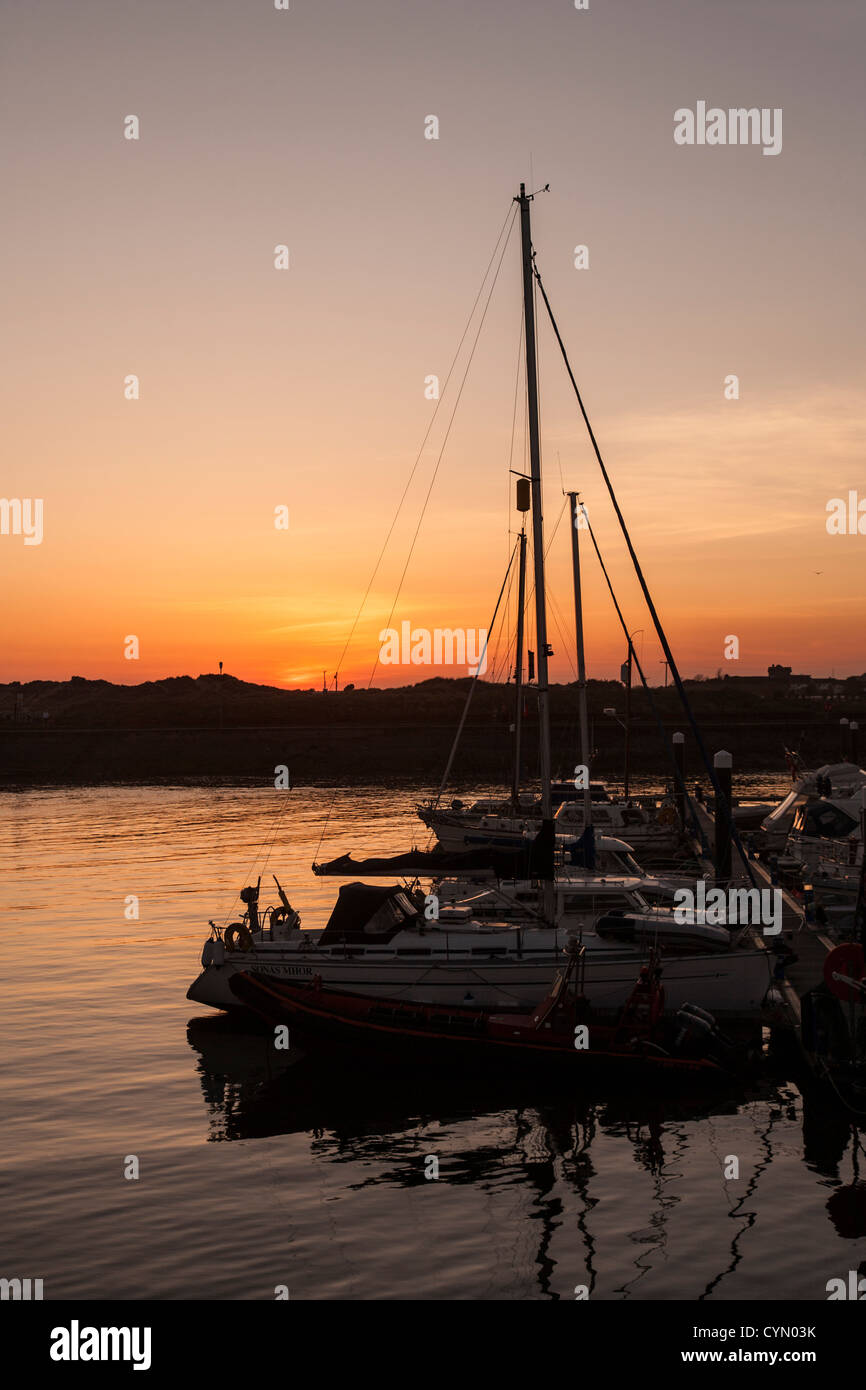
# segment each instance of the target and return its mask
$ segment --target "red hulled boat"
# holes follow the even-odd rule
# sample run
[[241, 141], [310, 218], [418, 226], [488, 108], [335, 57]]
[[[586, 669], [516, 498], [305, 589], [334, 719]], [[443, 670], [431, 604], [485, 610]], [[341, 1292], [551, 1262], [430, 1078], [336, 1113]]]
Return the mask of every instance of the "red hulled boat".
[[592, 1066], [625, 1075], [655, 1074], [726, 1077], [737, 1068], [736, 1047], [720, 1033], [711, 1016], [688, 1004], [672, 1019], [665, 1019], [660, 961], [655, 953], [650, 956], [618, 1021], [596, 1022], [579, 988], [582, 956], [578, 949], [558, 973], [550, 993], [532, 1014], [492, 1013], [468, 1006], [439, 1006], [323, 989], [317, 976], [309, 987], [290, 984], [251, 971], [234, 974], [230, 987], [240, 1002], [274, 1025], [287, 1025], [300, 1045], [342, 1050], [373, 1050], [397, 1065], [453, 1062], [514, 1067], [557, 1064], [574, 1070]]

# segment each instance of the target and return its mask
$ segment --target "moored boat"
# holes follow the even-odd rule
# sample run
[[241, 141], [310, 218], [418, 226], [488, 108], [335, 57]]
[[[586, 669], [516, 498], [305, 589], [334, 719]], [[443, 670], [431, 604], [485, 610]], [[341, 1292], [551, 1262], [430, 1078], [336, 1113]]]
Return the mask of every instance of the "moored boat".
[[858, 829], [863, 792], [866, 787], [866, 772], [853, 763], [826, 764], [813, 772], [803, 772], [788, 794], [762, 822], [756, 842], [766, 853], [781, 852], [799, 819], [800, 832], [816, 838], [843, 838]]
[[[344, 885], [324, 930], [304, 931], [286, 903], [269, 916], [258, 912], [257, 890], [244, 889], [249, 918], [224, 931], [213, 926], [202, 955], [203, 971], [187, 993], [192, 1000], [225, 1009], [238, 1004], [233, 978], [242, 972], [302, 985], [320, 977], [324, 989], [429, 1007], [442, 1005], [514, 1013], [536, 1008], [549, 989], [551, 974], [563, 949], [575, 941], [584, 949], [583, 988], [590, 1006], [599, 1013], [616, 1014], [624, 1007], [649, 948], [665, 942], [666, 1011], [674, 1012], [692, 1000], [718, 1016], [758, 1020], [771, 975], [769, 953], [739, 933], [677, 919], [664, 907], [654, 910], [641, 893], [641, 877], [597, 874], [585, 853], [582, 866], [572, 852], [577, 835], [591, 837], [594, 825], [661, 854], [672, 851], [681, 839], [675, 806], [646, 806], [629, 796], [626, 771], [624, 802], [612, 802], [603, 784], [592, 783], [577, 534], [584, 511], [576, 493], [569, 493], [575, 606], [580, 752], [574, 783], [554, 782], [552, 775], [550, 684], [541, 457], [535, 329], [535, 284], [551, 312], [536, 263], [530, 232], [530, 207], [535, 195], [521, 184], [519, 195], [529, 470], [517, 478], [515, 505], [523, 519], [489, 626], [492, 632], [514, 560], [518, 557], [516, 657], [514, 672], [514, 756], [512, 794], [503, 817], [503, 804], [480, 812], [479, 828], [456, 807], [455, 849], [529, 860], [527, 868], [496, 873], [499, 888], [509, 879], [504, 900], [495, 901], [488, 891], [466, 897], [465, 880], [452, 881], [446, 911], [433, 910], [438, 885], [427, 895], [401, 886]], [[531, 802], [520, 792], [523, 690], [531, 688], [537, 703], [539, 797]], [[526, 597], [527, 516], [531, 524], [534, 577], [534, 653], [527, 652], [527, 686], [522, 683]], [[425, 810], [424, 820], [441, 835], [447, 821], [435, 819], [482, 665], [477, 663], [436, 802]], [[683, 695], [678, 673], [620, 514], [620, 521], [671, 671]], [[628, 691], [632, 662], [650, 691], [618, 605], [614, 602], [628, 641]], [[653, 898], [664, 900], [668, 885], [654, 879]], [[557, 848], [572, 864], [557, 866]]]
[[[583, 801], [561, 801], [555, 814], [554, 825], [558, 839], [574, 839], [592, 825], [598, 830], [626, 841], [631, 848], [644, 855], [668, 855], [677, 848], [680, 840], [674, 817], [663, 807], [661, 811], [631, 802], [593, 802], [589, 820]], [[427, 805], [418, 808], [418, 816], [436, 836], [443, 849], [459, 852], [486, 845], [502, 848], [518, 847], [526, 836], [538, 833], [543, 820], [532, 812], [516, 815], [477, 810], [473, 807], [441, 810]]]
[[692, 1000], [719, 1017], [758, 1020], [770, 982], [773, 957], [759, 946], [739, 944], [736, 934], [698, 922], [677, 923], [672, 912], [653, 912], [638, 891], [640, 881], [599, 879], [592, 883], [559, 881], [553, 887], [563, 925], [550, 925], [532, 918], [525, 903], [516, 919], [478, 920], [469, 905], [442, 912], [438, 920], [425, 917], [426, 898], [399, 885], [343, 884], [325, 929], [317, 931], [302, 930], [297, 920], [269, 919], [248, 896], [256, 928], [240, 923], [224, 931], [214, 926], [202, 954], [203, 970], [187, 992], [190, 1000], [226, 1010], [239, 1005], [230, 983], [236, 973], [255, 971], [276, 980], [309, 985], [317, 975], [325, 988], [425, 1004], [467, 1005], [493, 1011], [533, 1009], [544, 998], [563, 949], [575, 941], [585, 947], [584, 990], [594, 1010], [613, 1014], [623, 1007], [650, 947], [665, 941], [666, 1007], [673, 1011]]
[[279, 982], [252, 972], [235, 974], [230, 986], [240, 1001], [274, 1025], [285, 1025], [301, 1037], [301, 1045], [373, 1050], [399, 1065], [459, 1063], [465, 1065], [560, 1068], [577, 1073], [590, 1066], [633, 1078], [644, 1075], [724, 1077], [739, 1059], [737, 1051], [706, 1012], [686, 1004], [672, 1020], [665, 1013], [661, 968], [655, 955], [644, 965], [617, 1020], [608, 1023], [593, 1017], [582, 989], [583, 952], [575, 949], [557, 972], [552, 987], [532, 1014], [497, 1014], [463, 1006], [423, 1005], [325, 989], [318, 975], [310, 988]]

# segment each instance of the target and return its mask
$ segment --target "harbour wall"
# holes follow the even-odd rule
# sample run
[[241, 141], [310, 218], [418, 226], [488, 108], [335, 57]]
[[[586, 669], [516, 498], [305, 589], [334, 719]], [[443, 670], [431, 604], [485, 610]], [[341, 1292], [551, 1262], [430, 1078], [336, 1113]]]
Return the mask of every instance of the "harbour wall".
[[[277, 766], [287, 766], [293, 783], [389, 782], [396, 779], [435, 784], [443, 774], [454, 737], [454, 725], [426, 722], [386, 724], [306, 724], [293, 726], [112, 729], [7, 727], [0, 732], [0, 785], [17, 786], [243, 778], [273, 782]], [[806, 763], [813, 766], [840, 760], [839, 730], [825, 721], [804, 727], [803, 717], [738, 723], [705, 721], [701, 730], [709, 755], [723, 748], [733, 755], [735, 773], [777, 768], [785, 775], [784, 747], [799, 745]], [[508, 725], [489, 721], [466, 724], [454, 764], [453, 787], [482, 780], [507, 784], [511, 777], [512, 737]], [[665, 726], [665, 747], [653, 722], [636, 720], [631, 731], [631, 772], [666, 779], [672, 774], [670, 739], [676, 729], [685, 732], [687, 777], [707, 781], [693, 735], [679, 722]], [[618, 725], [595, 725], [593, 775], [611, 781], [621, 780], [624, 768], [624, 733]], [[555, 775], [570, 776], [579, 758], [574, 724], [552, 724]], [[524, 728], [523, 777], [530, 782], [538, 773], [537, 726]]]

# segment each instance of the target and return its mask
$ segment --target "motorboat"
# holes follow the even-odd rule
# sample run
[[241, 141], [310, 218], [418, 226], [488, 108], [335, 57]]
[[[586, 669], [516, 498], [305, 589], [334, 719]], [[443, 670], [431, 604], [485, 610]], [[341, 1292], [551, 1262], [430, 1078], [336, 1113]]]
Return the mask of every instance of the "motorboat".
[[864, 824], [866, 820], [866, 786], [859, 788], [849, 786], [841, 791], [810, 799], [797, 808], [783, 855], [776, 860], [775, 868], [782, 881], [788, 881], [814, 918], [837, 938], [847, 935], [853, 928], [864, 863]]
[[[814, 771], [802, 773], [787, 796], [762, 820], [760, 842], [766, 854], [783, 852], [787, 841], [793, 830], [798, 813], [805, 809], [817, 811], [820, 819], [811, 816], [810, 821], [814, 831], [824, 838], [822, 826], [836, 839], [847, 833], [843, 816], [836, 817], [832, 825], [827, 819], [826, 802], [840, 803], [843, 810], [850, 815], [850, 806], [866, 787], [866, 772], [854, 763], [826, 764]], [[855, 830], [859, 825], [859, 810], [851, 818]]]
[[532, 1013], [490, 1013], [465, 1005], [421, 1004], [325, 988], [320, 976], [307, 989], [251, 971], [234, 974], [230, 985], [238, 1000], [274, 1026], [284, 1026], [303, 1048], [371, 1051], [396, 1067], [457, 1064], [463, 1067], [541, 1068], [580, 1076], [588, 1067], [627, 1079], [724, 1078], [741, 1060], [735, 1044], [721, 1033], [714, 1018], [701, 1008], [686, 1004], [673, 1017], [665, 1009], [662, 958], [654, 951], [640, 973], [618, 1017], [604, 1022], [592, 1016], [583, 988], [584, 950], [576, 947], [567, 953], [546, 996]]

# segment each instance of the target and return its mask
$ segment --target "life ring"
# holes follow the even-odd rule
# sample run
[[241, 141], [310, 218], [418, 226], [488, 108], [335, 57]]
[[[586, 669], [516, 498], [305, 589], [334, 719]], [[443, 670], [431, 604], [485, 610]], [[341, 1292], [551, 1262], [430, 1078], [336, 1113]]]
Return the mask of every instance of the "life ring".
[[253, 938], [248, 926], [242, 922], [235, 922], [228, 927], [223, 935], [226, 948], [230, 952], [235, 950], [248, 951], [253, 948]]

